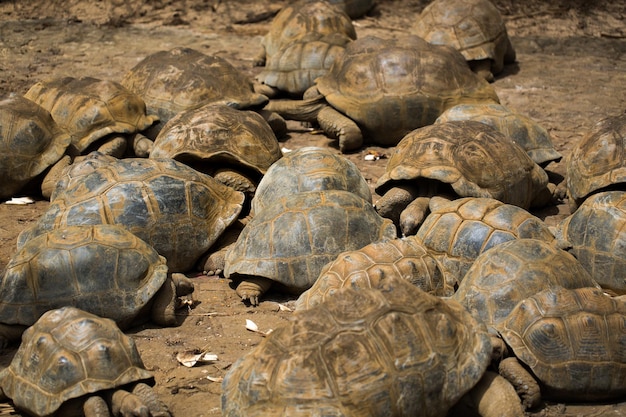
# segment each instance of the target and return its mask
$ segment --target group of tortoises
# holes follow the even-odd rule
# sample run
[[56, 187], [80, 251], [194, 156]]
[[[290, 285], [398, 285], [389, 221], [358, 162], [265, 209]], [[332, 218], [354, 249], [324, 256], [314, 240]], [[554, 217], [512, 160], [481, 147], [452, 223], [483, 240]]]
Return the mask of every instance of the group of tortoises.
[[[626, 141], [626, 115], [600, 120], [566, 159], [567, 176], [560, 188], [551, 182], [545, 167], [563, 157], [552, 145], [548, 132], [528, 117], [502, 106], [491, 82], [516, 55], [498, 11], [488, 0], [435, 0], [425, 8], [407, 35], [391, 39], [358, 36], [352, 22], [372, 7], [372, 1], [299, 1], [286, 6], [274, 19], [255, 60], [260, 69], [256, 84], [224, 59], [181, 46], [148, 56], [117, 81], [67, 77], [37, 82], [24, 96], [12, 95], [0, 101], [1, 198], [9, 198], [34, 183], [51, 205], [38, 221], [19, 235], [17, 249], [0, 282], [0, 342], [23, 341], [11, 365], [0, 372], [0, 388], [19, 408], [35, 416], [62, 415], [170, 415], [151, 389], [154, 379], [144, 367], [135, 345], [122, 331], [147, 319], [164, 326], [179, 325], [176, 300], [193, 292], [193, 282], [183, 273], [200, 269], [230, 277], [243, 301], [257, 306], [269, 288], [297, 295], [294, 317], [230, 367], [222, 384], [222, 413], [227, 416], [304, 415], [388, 416], [413, 415], [442, 416], [469, 407], [482, 416], [520, 416], [546, 398], [561, 401], [610, 401], [626, 394], [626, 266], [626, 193], [623, 189]], [[316, 124], [329, 136], [338, 139], [337, 149], [306, 147], [283, 154], [278, 140], [286, 131], [285, 118]], [[391, 148], [386, 171], [375, 185], [378, 201], [356, 166], [342, 155], [370, 143]], [[529, 211], [567, 196], [572, 215], [552, 229]]]

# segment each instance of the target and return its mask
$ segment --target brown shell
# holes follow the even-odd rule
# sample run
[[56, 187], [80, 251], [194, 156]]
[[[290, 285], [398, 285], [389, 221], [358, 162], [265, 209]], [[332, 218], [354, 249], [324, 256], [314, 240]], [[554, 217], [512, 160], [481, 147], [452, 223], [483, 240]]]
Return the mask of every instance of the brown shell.
[[198, 108], [181, 112], [165, 125], [155, 140], [153, 149], [150, 154], [150, 158], [171, 158], [188, 164], [203, 172], [211, 174], [214, 168], [226, 166], [252, 171], [259, 181], [271, 165], [282, 157], [280, 145], [272, 129], [262, 116], [255, 112], [238, 110], [219, 104], [209, 104]]
[[272, 57], [281, 49], [311, 34], [323, 35], [342, 34], [351, 39], [357, 39], [356, 31], [349, 16], [341, 8], [324, 1], [316, 1], [304, 0], [292, 3], [283, 8], [274, 18], [271, 23], [268, 32], [261, 41], [266, 57]]
[[540, 291], [557, 286], [569, 288], [595, 287], [599, 288], [597, 284], [574, 256], [550, 243], [536, 239], [515, 239], [500, 244], [482, 253], [468, 270], [452, 298], [463, 304], [473, 316], [489, 326], [496, 326], [508, 316], [517, 303]]
[[164, 124], [174, 116], [182, 111], [210, 103], [224, 104], [237, 109], [254, 109], [263, 107], [268, 101], [267, 97], [254, 92], [251, 79], [221, 57], [207, 55], [190, 48], [177, 47], [170, 50], [157, 52], [146, 57], [124, 75], [121, 83], [130, 90], [142, 97], [146, 103], [149, 113], [158, 115], [160, 122], [151, 128], [149, 134], [154, 139]]
[[341, 288], [379, 288], [388, 277], [399, 277], [406, 280], [426, 292], [439, 296], [448, 296], [452, 294], [454, 289], [450, 287], [446, 288], [443, 276], [437, 263], [423, 245], [412, 236], [407, 238], [386, 240], [371, 243], [358, 250], [344, 252], [340, 254], [323, 268], [319, 276], [311, 288], [300, 295], [296, 303], [296, 310], [307, 309], [319, 304], [330, 298]]
[[290, 291], [298, 294], [309, 288], [317, 278], [322, 268], [342, 252], [357, 249], [380, 239], [396, 237], [396, 229], [392, 222], [379, 216], [369, 202], [350, 192], [341, 190], [325, 190], [296, 193], [280, 198], [257, 213], [244, 228], [236, 242], [227, 253], [224, 272], [225, 277], [235, 279], [245, 276], [260, 276], [281, 284]]
[[547, 130], [530, 118], [521, 114], [514, 112], [502, 105], [494, 103], [472, 103], [470, 104], [461, 104], [448, 109], [437, 119], [435, 123], [463, 120], [475, 120], [493, 127], [511, 139], [525, 150], [534, 162], [543, 167], [553, 161], [558, 161], [563, 157], [555, 148]]
[[133, 339], [121, 332], [112, 320], [103, 318], [72, 307], [63, 307], [46, 313], [32, 326], [24, 332], [22, 342], [11, 363], [0, 375], [0, 383], [3, 393], [11, 398], [16, 407], [26, 411], [31, 415], [48, 416], [59, 410], [63, 403], [71, 399], [141, 381], [154, 384], [153, 375], [146, 370]]
[[386, 145], [395, 145], [405, 135], [416, 128], [432, 124], [443, 111], [456, 104], [479, 101], [500, 102], [492, 85], [471, 71], [461, 54], [449, 47], [432, 45], [416, 36], [407, 36], [400, 39], [384, 39], [368, 36], [349, 43], [342, 57], [327, 74], [317, 79], [316, 84], [319, 91], [323, 94], [330, 105], [356, 122], [366, 136], [375, 143]]
[[343, 288], [326, 301], [310, 309], [295, 312], [291, 321], [276, 329], [257, 346], [232, 366], [222, 384], [222, 412], [225, 417], [282, 415], [371, 416], [415, 415], [430, 417], [445, 415], [449, 408], [481, 378], [490, 359], [491, 345], [486, 330], [469, 315], [458, 303], [427, 294], [403, 280], [390, 278], [380, 290]]
[[566, 168], [566, 182], [569, 196], [578, 206], [590, 194], [608, 187], [623, 187], [626, 182], [626, 112], [619, 115], [605, 118], [595, 124], [573, 148], [567, 159]]
[[361, 197], [371, 203], [372, 199], [371, 191], [367, 182], [356, 165], [348, 159], [328, 148], [316, 147], [303, 147], [286, 154], [272, 165], [259, 183], [252, 202], [252, 213], [259, 212], [266, 206], [280, 198], [294, 193], [332, 189], [349, 191]]
[[508, 37], [504, 22], [497, 8], [488, 0], [435, 0], [426, 6], [413, 24], [411, 31], [432, 44], [451, 46], [463, 54], [467, 61], [488, 59], [492, 60], [492, 72], [497, 73], [501, 72], [505, 63], [515, 62], [515, 53]]
[[567, 289], [555, 286], [538, 293], [524, 300], [515, 307], [508, 318], [499, 327], [500, 334], [519, 360], [528, 366], [541, 384], [543, 396], [549, 399], [568, 401], [598, 401], [614, 399], [623, 399], [626, 394], [626, 302], [609, 296], [598, 289], [592, 288]]
[[59, 160], [71, 142], [71, 138], [65, 130], [61, 129], [51, 116], [49, 112], [32, 101], [16, 94], [11, 94], [0, 100], [0, 166], [0, 176], [2, 180], [0, 184], [0, 199], [12, 197], [27, 183]]
[[141, 320], [146, 321], [151, 317], [139, 317], [139, 313], [144, 313], [151, 300], [166, 280], [168, 271], [165, 258], [161, 256], [148, 244], [121, 226], [100, 224], [96, 225], [80, 225], [61, 227], [44, 233], [29, 240], [10, 260], [0, 283], [0, 323], [31, 326], [44, 312], [67, 305], [79, 308], [94, 314], [114, 320], [120, 327], [127, 328]]
[[223, 232], [238, 216], [242, 209], [244, 195], [208, 176], [172, 159], [127, 158], [119, 160], [112, 158], [98, 158], [98, 153], [72, 165], [58, 184], [48, 209], [33, 226], [22, 232], [18, 238], [18, 246], [47, 230], [75, 224], [120, 224], [154, 247], [167, 261], [170, 272], [184, 272], [194, 266], [199, 257], [205, 253]]
[[153, 115], [146, 115], [146, 106], [142, 98], [116, 82], [88, 77], [79, 78], [65, 77], [35, 83], [24, 96], [37, 103], [49, 111], [58, 125], [68, 131], [72, 139], [72, 145], [81, 153], [85, 153], [89, 147], [100, 139], [112, 133], [118, 133], [129, 134], [144, 130], [153, 124], [158, 118]]
[[417, 129], [406, 135], [394, 149], [387, 163], [386, 171], [379, 179], [376, 185], [376, 192], [381, 195], [395, 184], [402, 182], [422, 183], [426, 180], [434, 180], [451, 186], [455, 193], [461, 197], [483, 197], [492, 198], [527, 209], [532, 205], [536, 197], [547, 189], [548, 177], [545, 171], [535, 163], [521, 147], [490, 126], [474, 121], [456, 121], [436, 124]]
[[463, 278], [478, 256], [487, 250], [506, 241], [522, 238], [534, 238], [550, 243], [554, 242], [555, 238], [546, 223], [522, 208], [493, 199], [468, 197], [449, 201], [437, 202], [437, 199], [431, 199], [430, 212], [416, 233], [416, 238], [422, 242], [429, 252], [441, 265], [447, 284], [455, 288]]
[[608, 191], [589, 196], [576, 211], [559, 224], [559, 235], [571, 245], [568, 250], [574, 255], [598, 283], [602, 287], [618, 294], [626, 294], [626, 191]]

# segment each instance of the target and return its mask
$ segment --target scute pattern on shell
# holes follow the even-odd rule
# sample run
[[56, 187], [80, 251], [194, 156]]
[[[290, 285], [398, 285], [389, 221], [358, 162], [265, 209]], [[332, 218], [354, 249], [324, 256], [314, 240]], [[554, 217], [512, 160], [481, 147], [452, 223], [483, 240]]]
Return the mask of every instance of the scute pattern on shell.
[[372, 142], [383, 145], [395, 145], [405, 135], [414, 129], [433, 123], [444, 110], [456, 104], [479, 101], [500, 102], [493, 87], [470, 70], [461, 54], [449, 47], [432, 45], [417, 36], [411, 36], [400, 39], [383, 39], [372, 36], [366, 36], [348, 44], [342, 57], [327, 74], [316, 79], [316, 87], [332, 106], [356, 122], [364, 133]]
[[234, 364], [222, 382], [222, 411], [227, 417], [247, 416], [288, 415], [292, 416], [317, 415], [383, 416], [404, 415], [441, 416], [480, 379], [490, 359], [491, 345], [484, 327], [473, 319], [460, 305], [426, 293], [399, 279], [390, 278], [380, 290], [343, 288], [327, 301], [307, 310], [295, 312], [290, 322], [276, 329], [255, 348]]
[[589, 274], [574, 256], [552, 244], [536, 239], [515, 239], [498, 245], [481, 254], [467, 272], [452, 298], [460, 302], [476, 318], [489, 326], [495, 326], [507, 318], [517, 303], [534, 294], [547, 288], [558, 286], [566, 288], [599, 287]]
[[71, 142], [71, 138], [68, 133], [59, 127], [48, 111], [30, 100], [16, 94], [11, 94], [0, 100], [0, 165], [0, 176], [2, 180], [0, 187], [0, 198], [6, 198], [11, 197], [27, 183], [59, 160]]
[[225, 277], [250, 276], [261, 276], [279, 283], [293, 292], [300, 293], [310, 287], [319, 274], [322, 267], [343, 251], [357, 249], [377, 240], [396, 237], [396, 229], [390, 220], [380, 217], [369, 202], [348, 191], [338, 190], [326, 190], [297, 193], [280, 198], [255, 214], [242, 231], [235, 244], [227, 253], [224, 273]]
[[0, 323], [31, 326], [46, 311], [65, 306], [73, 306], [113, 320], [122, 328], [127, 328], [134, 323], [138, 315], [165, 282], [168, 270], [165, 259], [148, 244], [121, 226], [100, 224], [102, 225], [79, 225], [63, 227], [46, 232], [29, 240], [10, 260], [0, 283]]
[[624, 331], [626, 320], [626, 302], [606, 295], [602, 290], [595, 288], [564, 289], [560, 286], [539, 292], [519, 303], [504, 322], [499, 327], [500, 334], [513, 351], [516, 357], [528, 366], [541, 383], [545, 398], [568, 401], [599, 401], [625, 397], [626, 393], [626, 335]]
[[154, 383], [152, 374], [146, 370], [133, 340], [120, 331], [113, 321], [93, 315], [72, 307], [65, 307], [47, 312], [32, 326], [25, 331], [22, 342], [9, 367], [5, 368], [0, 375], [0, 383], [4, 394], [11, 398], [16, 406], [38, 416], [46, 416], [54, 414], [64, 402], [87, 394], [114, 388], [130, 383], [140, 381]]
[[439, 296], [451, 296], [455, 288], [446, 287], [444, 279], [437, 263], [427, 250], [416, 238], [412, 236], [407, 238], [383, 240], [369, 244], [360, 249], [341, 253], [332, 261], [325, 265], [317, 279], [310, 289], [301, 294], [296, 303], [296, 310], [306, 309], [317, 305], [332, 297], [340, 288], [378, 288], [390, 277], [399, 277], [426, 292]]
[[146, 105], [142, 98], [116, 82], [88, 77], [79, 78], [65, 77], [51, 80], [38, 82], [29, 89], [25, 97], [34, 101], [49, 111], [57, 124], [67, 130], [72, 138], [72, 144], [80, 153], [84, 153], [95, 142], [111, 133], [133, 133], [144, 130], [153, 124], [158, 118], [153, 115], [146, 115]]
[[120, 224], [154, 247], [167, 261], [170, 272], [183, 272], [190, 269], [201, 255], [205, 253], [229, 224], [233, 222], [242, 210], [244, 195], [193, 169], [172, 159], [125, 158], [107, 163], [108, 158], [99, 159], [86, 158], [80, 163], [73, 164], [58, 187], [48, 209], [33, 226], [26, 229], [18, 236], [18, 248], [29, 239], [47, 230], [73, 224]]
[[492, 198], [527, 209], [531, 206], [539, 193], [544, 191], [548, 183], [548, 177], [545, 171], [531, 160], [523, 149], [495, 129], [482, 123], [473, 121], [454, 121], [427, 126], [414, 130], [403, 138], [393, 150], [387, 163], [386, 171], [379, 179], [376, 185], [376, 192], [381, 195], [396, 182], [429, 179], [449, 184], [459, 197], [481, 197]]

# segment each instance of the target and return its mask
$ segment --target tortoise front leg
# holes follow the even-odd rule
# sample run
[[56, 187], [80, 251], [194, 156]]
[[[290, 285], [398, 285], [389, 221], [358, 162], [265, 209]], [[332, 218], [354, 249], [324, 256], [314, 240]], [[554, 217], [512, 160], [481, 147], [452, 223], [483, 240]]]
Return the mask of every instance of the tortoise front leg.
[[541, 394], [539, 385], [535, 379], [519, 362], [516, 357], [510, 357], [502, 360], [499, 365], [499, 373], [511, 383], [522, 400], [522, 404], [527, 408], [533, 408], [539, 405], [541, 401]]
[[151, 417], [150, 409], [138, 396], [130, 392], [120, 389], [113, 391], [110, 399], [112, 411], [114, 416], [131, 417]]
[[140, 398], [143, 403], [149, 408], [151, 417], [171, 417], [171, 414], [168, 408], [161, 400], [157, 395], [153, 388], [146, 383], [140, 382], [135, 385], [132, 390], [132, 394], [133, 394]]
[[242, 299], [242, 301], [249, 301], [252, 306], [259, 306], [259, 297], [270, 289], [272, 284], [272, 280], [262, 277], [247, 276], [237, 285], [236, 292]]
[[83, 413], [85, 417], [110, 417], [111, 415], [108, 405], [104, 398], [97, 395], [93, 395], [86, 399], [83, 405]]
[[343, 153], [359, 149], [363, 144], [363, 138], [361, 130], [355, 122], [330, 106], [326, 106], [320, 110], [317, 117], [317, 121], [324, 132], [329, 136], [333, 138], [337, 138], [339, 142], [339, 150]]
[[506, 379], [494, 372], [487, 371], [480, 380], [459, 402], [452, 415], [467, 415], [468, 413], [460, 408], [461, 406], [467, 408], [483, 417], [524, 417], [525, 414], [521, 404], [520, 399], [512, 386]]

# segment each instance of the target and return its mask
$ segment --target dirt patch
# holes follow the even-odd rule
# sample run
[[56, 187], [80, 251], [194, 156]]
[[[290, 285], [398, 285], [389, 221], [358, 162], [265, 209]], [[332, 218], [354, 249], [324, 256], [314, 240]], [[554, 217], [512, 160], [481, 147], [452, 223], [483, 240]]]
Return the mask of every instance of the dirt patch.
[[[143, 2], [138, 0], [89, 2], [81, 1], [37, 1], [0, 3], [0, 94], [11, 92], [23, 93], [38, 80], [54, 76], [85, 75], [119, 81], [125, 73], [147, 54], [177, 46], [192, 47], [208, 54], [217, 54], [252, 76], [260, 70], [251, 65], [272, 16], [286, 1], [236, 1], [203, 0]], [[496, 2], [507, 22], [508, 31], [517, 52], [517, 62], [498, 77], [494, 85], [503, 104], [534, 119], [548, 129], [558, 150], [566, 156], [572, 147], [598, 119], [626, 110], [626, 52], [624, 11], [619, 2], [599, 1], [558, 2], [501, 0]], [[139, 327], [130, 332], [136, 341], [146, 364], [156, 375], [158, 392], [176, 416], [220, 416], [220, 384], [207, 378], [222, 377], [234, 361], [261, 341], [262, 335], [245, 330], [245, 319], [251, 319], [264, 331], [275, 328], [288, 319], [291, 313], [279, 310], [279, 302], [288, 305], [294, 300], [276, 293], [267, 295], [258, 308], [247, 307], [236, 296], [227, 278], [196, 276], [196, 304], [180, 327], [173, 328]], [[372, 34], [388, 37], [405, 32], [427, 1], [396, 0], [380, 2], [373, 12], [355, 22], [359, 37]], [[14, 254], [17, 235], [40, 216], [49, 204], [45, 200], [26, 206], [0, 205], [0, 271]], [[545, 416], [604, 415], [626, 415], [626, 403], [603, 405], [549, 404], [533, 414]], [[290, 133], [283, 146], [292, 150], [307, 145], [335, 147], [334, 142], [322, 135], [315, 134], [290, 121]], [[366, 161], [363, 155], [372, 150], [387, 153], [389, 149], [370, 147], [347, 156], [359, 166], [372, 187], [384, 171], [386, 160]], [[175, 358], [177, 353], [194, 349], [211, 351], [219, 356], [217, 363], [188, 368], [180, 365]], [[552, 226], [569, 214], [567, 205], [561, 204], [535, 213]], [[547, 169], [558, 175], [564, 175], [563, 162], [551, 164]], [[14, 351], [8, 348], [0, 357], [1, 364], [9, 363]]]

